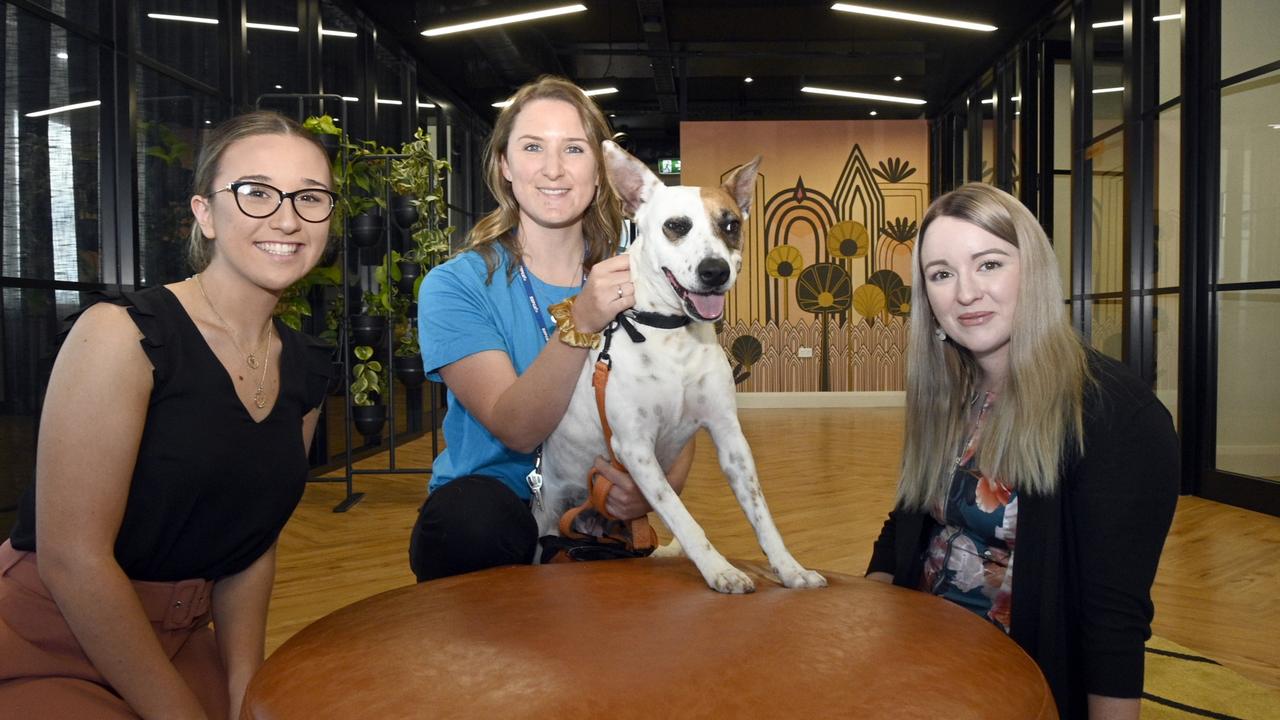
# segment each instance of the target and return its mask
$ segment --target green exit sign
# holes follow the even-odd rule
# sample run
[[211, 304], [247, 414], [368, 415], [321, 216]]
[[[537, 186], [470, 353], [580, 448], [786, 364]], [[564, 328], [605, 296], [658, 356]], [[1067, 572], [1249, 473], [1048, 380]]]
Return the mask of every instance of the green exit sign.
[[661, 158], [658, 162], [659, 174], [681, 174], [681, 160], [678, 158]]

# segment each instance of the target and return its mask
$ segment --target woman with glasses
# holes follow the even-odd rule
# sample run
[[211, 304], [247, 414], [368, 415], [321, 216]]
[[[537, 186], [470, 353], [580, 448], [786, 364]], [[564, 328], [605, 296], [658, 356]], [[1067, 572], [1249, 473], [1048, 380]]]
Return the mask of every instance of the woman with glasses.
[[1153, 615], [1150, 590], [1176, 502], [1179, 475], [1177, 441], [1169, 413], [1149, 388], [1123, 365], [1083, 346], [1067, 320], [1054, 252], [1036, 219], [1015, 198], [989, 185], [973, 183], [937, 199], [925, 213], [914, 258], [904, 454], [896, 504], [875, 544], [867, 577], [939, 595], [983, 617], [1016, 640], [1039, 665], [1052, 689], [1061, 718], [1136, 718], [1143, 685], [1144, 645]]
[[271, 318], [278, 297], [316, 264], [325, 249], [334, 196], [328, 159], [321, 145], [293, 121], [270, 112], [255, 112], [228, 120], [209, 135], [196, 165], [190, 255], [195, 277], [96, 303], [78, 314], [56, 358], [42, 413], [35, 480], [24, 499], [11, 539], [0, 547], [0, 707], [7, 716], [53, 718], [235, 718], [250, 678], [263, 659], [267, 608], [274, 576], [276, 539], [301, 496], [308, 469], [307, 455], [330, 370], [329, 350]]

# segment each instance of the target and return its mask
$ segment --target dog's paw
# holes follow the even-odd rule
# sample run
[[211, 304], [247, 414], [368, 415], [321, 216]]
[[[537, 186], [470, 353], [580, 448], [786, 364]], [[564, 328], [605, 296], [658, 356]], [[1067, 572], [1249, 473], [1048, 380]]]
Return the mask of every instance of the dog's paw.
[[775, 571], [781, 583], [788, 588], [818, 588], [827, 586], [827, 580], [818, 572], [798, 566], [789, 572], [781, 572]]
[[755, 584], [748, 575], [740, 570], [730, 565], [723, 569], [712, 574], [708, 579], [709, 586], [718, 592], [729, 594], [743, 594], [755, 592]]

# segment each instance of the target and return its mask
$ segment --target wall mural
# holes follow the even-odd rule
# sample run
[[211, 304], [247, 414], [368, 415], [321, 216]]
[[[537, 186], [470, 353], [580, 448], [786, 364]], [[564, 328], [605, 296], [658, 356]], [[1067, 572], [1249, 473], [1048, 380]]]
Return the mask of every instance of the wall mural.
[[[927, 128], [922, 121], [852, 121], [845, 123], [685, 123], [682, 127], [684, 184], [717, 184], [732, 167], [762, 150], [751, 148], [752, 134], [764, 138], [765, 156], [748, 224], [742, 270], [717, 329], [741, 391], [875, 391], [904, 389], [907, 324], [912, 300], [910, 258], [928, 195], [927, 173], [920, 167], [927, 153]], [[877, 126], [869, 144], [857, 139], [868, 126]], [[836, 138], [852, 140], [837, 154], [829, 142]], [[712, 147], [701, 146], [700, 141], [707, 132], [718, 140]]]

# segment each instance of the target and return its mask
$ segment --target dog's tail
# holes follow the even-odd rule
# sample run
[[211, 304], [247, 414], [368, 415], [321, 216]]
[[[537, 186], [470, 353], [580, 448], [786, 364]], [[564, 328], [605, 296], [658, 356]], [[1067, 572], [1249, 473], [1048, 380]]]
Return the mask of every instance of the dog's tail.
[[670, 557], [679, 557], [684, 556], [684, 552], [679, 540], [673, 537], [669, 543], [656, 547], [649, 557], [655, 558]]

